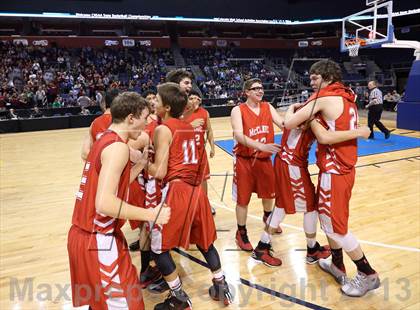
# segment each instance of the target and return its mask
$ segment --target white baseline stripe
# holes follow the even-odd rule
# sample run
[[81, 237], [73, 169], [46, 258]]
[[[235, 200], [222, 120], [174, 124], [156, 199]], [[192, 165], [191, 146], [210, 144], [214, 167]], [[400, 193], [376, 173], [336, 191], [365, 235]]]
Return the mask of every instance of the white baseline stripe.
[[[407, 251], [411, 252], [415, 252], [419, 253], [420, 249], [418, 248], [402, 246], [385, 244], [384, 243], [361, 240], [357, 240], [359, 241], [359, 243], [371, 245], [385, 248], [389, 248], [394, 249]], [[213, 205], [214, 205], [220, 208], [222, 208], [235, 213], [235, 209], [226, 206], [216, 202], [212, 201], [210, 201], [212, 206]], [[281, 226], [287, 227], [293, 229], [298, 230], [303, 232], [303, 228], [292, 225], [281, 223]], [[258, 220], [261, 220], [261, 217], [256, 216], [248, 213], [248, 217], [251, 217]]]

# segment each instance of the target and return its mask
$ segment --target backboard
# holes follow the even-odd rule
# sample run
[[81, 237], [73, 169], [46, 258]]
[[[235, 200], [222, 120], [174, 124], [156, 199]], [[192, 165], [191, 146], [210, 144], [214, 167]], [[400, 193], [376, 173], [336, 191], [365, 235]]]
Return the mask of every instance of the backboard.
[[380, 47], [385, 43], [390, 43], [394, 41], [394, 28], [392, 22], [392, 1], [384, 2], [381, 0], [366, 0], [366, 5], [370, 7], [362, 11], [343, 18], [342, 25], [342, 36], [340, 44], [340, 48], [342, 52], [354, 52], [354, 48], [376, 48]]

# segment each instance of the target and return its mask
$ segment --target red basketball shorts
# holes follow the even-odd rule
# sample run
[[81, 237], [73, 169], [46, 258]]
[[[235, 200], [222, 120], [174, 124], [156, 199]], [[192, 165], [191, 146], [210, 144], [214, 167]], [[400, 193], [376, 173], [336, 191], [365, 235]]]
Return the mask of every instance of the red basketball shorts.
[[[144, 182], [142, 178], [141, 179], [143, 183], [144, 184], [139, 183], [138, 179], [135, 180], [130, 184], [129, 189], [128, 203], [137, 207], [144, 208], [145, 206], [146, 193], [145, 192]], [[129, 220], [129, 223], [132, 230], [139, 228], [142, 223], [141, 221], [131, 220]]]
[[355, 168], [348, 174], [342, 175], [320, 172], [318, 181], [317, 200], [318, 204], [317, 205], [321, 227], [325, 233], [337, 233], [343, 235], [347, 234], [348, 230], [349, 204], [355, 179]]
[[180, 180], [175, 180], [168, 183], [162, 190], [162, 203], [166, 203], [167, 206], [171, 208], [171, 217], [168, 223], [162, 226], [156, 224], [152, 230], [152, 237], [151, 248], [153, 252], [159, 254], [177, 247], [188, 249], [190, 244], [195, 244], [206, 251], [216, 239], [216, 230], [209, 201], [201, 186], [193, 186]]
[[316, 210], [315, 199], [315, 188], [312, 182], [307, 168], [291, 165], [282, 160], [276, 155], [274, 164], [276, 191], [276, 207], [284, 209], [286, 214], [293, 214], [297, 212], [310, 212]]
[[271, 158], [260, 159], [252, 157], [250, 158], [246, 158], [238, 156], [234, 156], [234, 172], [232, 194], [232, 198], [238, 205], [247, 206], [249, 203], [252, 193], [256, 193], [259, 198], [271, 199], [275, 198], [275, 177]]
[[106, 235], [97, 233], [92, 234], [73, 225], [70, 230], [68, 236], [68, 249], [70, 268], [73, 306], [78, 307], [85, 305], [89, 305], [94, 309], [113, 309], [120, 308], [133, 310], [138, 309], [144, 309], [143, 299], [136, 269], [132, 264], [125, 239], [121, 231]]

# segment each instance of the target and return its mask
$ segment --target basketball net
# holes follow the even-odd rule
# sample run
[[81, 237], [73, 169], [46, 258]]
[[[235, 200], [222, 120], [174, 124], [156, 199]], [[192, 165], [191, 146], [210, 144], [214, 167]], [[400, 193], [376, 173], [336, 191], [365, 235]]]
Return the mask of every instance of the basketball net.
[[348, 47], [349, 55], [350, 57], [354, 57], [358, 56], [358, 52], [360, 47], [360, 44], [356, 43], [356, 44], [346, 46]]
[[360, 47], [364, 42], [363, 40], [359, 39], [350, 39], [346, 40], [345, 44], [349, 52], [349, 56], [352, 57], [358, 56], [358, 52]]

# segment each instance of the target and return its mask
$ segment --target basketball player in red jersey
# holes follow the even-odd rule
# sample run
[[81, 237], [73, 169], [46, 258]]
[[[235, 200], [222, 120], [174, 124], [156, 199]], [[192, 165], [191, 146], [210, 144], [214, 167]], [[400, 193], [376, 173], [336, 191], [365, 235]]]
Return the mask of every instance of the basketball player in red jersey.
[[[159, 122], [157, 115], [155, 113], [155, 108], [157, 100], [155, 91], [148, 90], [142, 93], [142, 97], [146, 99], [149, 109], [150, 113], [147, 119], [147, 123], [146, 128], [139, 137], [136, 141], [130, 140], [128, 144], [135, 150], [141, 150], [146, 147], [152, 144], [153, 139], [150, 133], [154, 130]], [[130, 251], [138, 251], [140, 248], [139, 240], [132, 242], [129, 247]]]
[[246, 227], [246, 223], [248, 207], [252, 192], [257, 193], [258, 197], [261, 198], [264, 210], [264, 224], [272, 211], [275, 194], [275, 178], [271, 159], [271, 155], [279, 151], [279, 145], [274, 143], [274, 133], [273, 122], [281, 129], [283, 120], [272, 106], [266, 102], [262, 102], [264, 92], [261, 80], [253, 78], [244, 82], [243, 90], [247, 98], [246, 102], [242, 103], [238, 106], [233, 108], [231, 114], [231, 121], [235, 143], [234, 150], [234, 159], [233, 198], [236, 203], [236, 214], [238, 229], [236, 233], [236, 242], [241, 249], [245, 251], [253, 251], [253, 248], [248, 238]]
[[[138, 240], [129, 245], [130, 251], [140, 251], [141, 263], [140, 278], [141, 286], [148, 288], [149, 292], [156, 294], [160, 294], [169, 289], [168, 285], [162, 276], [155, 263], [151, 258], [150, 243], [150, 223], [147, 222], [141, 223], [137, 221], [130, 221], [131, 228], [134, 229], [140, 228], [140, 235]], [[134, 195], [129, 194], [138, 202], [143, 202], [139, 207], [154, 208], [159, 204], [162, 196], [161, 191], [160, 182], [145, 171], [139, 175], [137, 182], [133, 182], [129, 188], [134, 187], [132, 191]], [[155, 114], [155, 107], [157, 103], [156, 93], [149, 90], [142, 94], [148, 103], [149, 108], [151, 112], [147, 119], [147, 124], [145, 129], [136, 141], [130, 140], [128, 144], [133, 150], [143, 150], [152, 147], [153, 143], [153, 137], [155, 128], [161, 123], [161, 119]], [[154, 161], [152, 154], [149, 159]], [[138, 192], [140, 187], [144, 192]]]
[[113, 121], [108, 130], [94, 143], [86, 161], [78, 193], [77, 193], [71, 228], [68, 235], [68, 247], [72, 288], [73, 306], [87, 305], [96, 310], [120, 308], [129, 309], [145, 309], [135, 267], [132, 265], [129, 253], [125, 251], [126, 242], [121, 229], [126, 219], [154, 221], [161, 224], [167, 223], [170, 216], [170, 209], [166, 207], [159, 209], [142, 209], [127, 203], [128, 195], [128, 186], [141, 171], [147, 163], [147, 152], [143, 153], [138, 163], [131, 167], [129, 160], [129, 149], [126, 143], [129, 139], [136, 139], [144, 127], [148, 112], [145, 100], [135, 93], [127, 92], [116, 97], [111, 108], [111, 113]]
[[[215, 150], [213, 135], [209, 117], [205, 110], [199, 107], [201, 100], [200, 94], [192, 89], [192, 83], [193, 75], [187, 71], [182, 69], [178, 69], [169, 72], [166, 77], [166, 81], [169, 82], [177, 83], [183, 91], [188, 94], [193, 93], [183, 114], [183, 120], [189, 122], [195, 130], [202, 133], [202, 138], [198, 160], [200, 161], [200, 170], [203, 174], [203, 180], [202, 184], [206, 194], [207, 194], [207, 181], [210, 177], [210, 174], [208, 161], [204, 143], [205, 141], [203, 128], [207, 126], [207, 140], [209, 140], [211, 150], [210, 155], [211, 159], [214, 155], [214, 148]], [[212, 214], [215, 215], [216, 211], [212, 205], [211, 208]], [[200, 134], [195, 137], [200, 140]]]
[[[317, 157], [317, 164], [320, 170], [317, 191], [318, 209], [321, 226], [328, 238], [332, 253], [332, 260], [320, 259], [319, 264], [322, 269], [330, 274], [342, 285], [341, 290], [347, 295], [356, 297], [363, 296], [367, 292], [380, 286], [380, 281], [378, 275], [368, 262], [357, 240], [348, 229], [349, 202], [355, 177], [355, 166], [357, 159], [357, 139], [330, 145], [319, 143]], [[316, 115], [316, 121], [330, 131], [343, 131], [357, 128], [358, 122], [357, 107], [355, 103], [355, 94], [341, 83], [341, 70], [339, 65], [330, 60], [321, 60], [313, 65], [310, 70], [311, 87], [316, 91], [325, 89], [329, 91], [330, 95], [312, 101], [297, 111], [292, 105], [287, 112], [285, 118], [285, 127], [294, 128]], [[358, 272], [355, 278], [350, 281], [346, 281], [346, 271], [343, 261], [342, 248], [356, 264]]]
[[[369, 128], [365, 126], [354, 130], [344, 131], [329, 131], [316, 122], [311, 122], [311, 128], [302, 127], [291, 129], [284, 128], [282, 138], [280, 152], [276, 154], [274, 166], [276, 181], [276, 200], [273, 212], [268, 221], [259, 243], [253, 253], [253, 258], [258, 260], [271, 267], [281, 265], [281, 260], [270, 255], [269, 250], [272, 236], [276, 229], [283, 220], [287, 214], [293, 214], [297, 212], [304, 212], [303, 227], [307, 241], [307, 249], [306, 262], [309, 264], [315, 264], [319, 259], [328, 257], [331, 255], [329, 246], [320, 246], [316, 239], [318, 216], [316, 209], [315, 196], [315, 189], [311, 180], [308, 168], [308, 159], [310, 147], [316, 138], [320, 143], [327, 144], [334, 144], [360, 137], [368, 138], [369, 134]], [[314, 100], [315, 97], [319, 98], [331, 95], [329, 88], [324, 88], [311, 96], [304, 105]]]
[[86, 159], [93, 144], [108, 128], [112, 124], [112, 119], [110, 110], [111, 106], [113, 100], [119, 93], [118, 89], [111, 89], [106, 93], [104, 101], [105, 101], [105, 109], [104, 113], [93, 121], [89, 129], [89, 133], [86, 137], [83, 143], [81, 156], [83, 160], [87, 160]]
[[165, 78], [166, 82], [171, 82], [179, 84], [179, 85], [181, 89], [182, 90], [188, 94], [192, 89], [192, 84], [193, 76], [190, 72], [183, 69], [177, 69], [171, 71], [167, 74]]
[[171, 292], [165, 301], [155, 306], [156, 310], [169, 309], [191, 309], [191, 302], [188, 296], [183, 290], [176, 266], [170, 254], [170, 250], [177, 247], [189, 248], [190, 243], [195, 244], [206, 260], [213, 275], [213, 284], [209, 289], [209, 294], [213, 300], [219, 300], [227, 305], [233, 301], [222, 271], [219, 255], [213, 244], [216, 238], [216, 231], [208, 200], [200, 184], [198, 155], [194, 131], [191, 125], [179, 119], [184, 111], [188, 98], [177, 83], [166, 83], [158, 86], [158, 103], [156, 107], [156, 112], [162, 119], [162, 124], [156, 128], [154, 136], [155, 156], [155, 162], [148, 165], [148, 171], [158, 179], [162, 180], [162, 201], [171, 208], [172, 220], [167, 224], [160, 227], [153, 227], [152, 234], [152, 249], [157, 266], [163, 275], [170, 288]]
[[208, 141], [210, 145], [210, 158], [213, 158], [215, 154], [215, 146], [214, 142], [213, 133], [210, 121], [209, 114], [204, 108], [200, 107], [201, 103], [201, 96], [197, 91], [191, 90], [188, 97], [189, 103], [188, 105], [192, 105], [190, 111], [185, 111], [183, 116], [183, 120], [191, 124], [195, 120], [204, 120], [204, 124], [198, 126], [194, 128], [195, 133], [196, 132], [195, 136], [198, 148], [198, 155], [201, 160], [200, 171], [200, 180], [202, 180], [202, 185], [204, 190], [207, 195], [208, 192], [207, 181], [210, 177], [209, 162], [208, 164], [207, 153], [205, 147], [206, 142]]
[[145, 98], [149, 105], [150, 111], [147, 121], [148, 124], [152, 123], [154, 121], [158, 121], [158, 118], [156, 114], [155, 113], [155, 107], [157, 103], [157, 101], [156, 92], [152, 90], [148, 90], [142, 93], [142, 97]]

